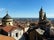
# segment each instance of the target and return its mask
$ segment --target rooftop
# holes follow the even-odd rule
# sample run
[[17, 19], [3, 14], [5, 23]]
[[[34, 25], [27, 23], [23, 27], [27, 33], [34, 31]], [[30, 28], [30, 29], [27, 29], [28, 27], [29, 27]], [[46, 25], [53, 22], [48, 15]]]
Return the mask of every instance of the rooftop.
[[2, 18], [5, 19], [11, 19], [11, 18], [8, 13]]
[[13, 38], [8, 36], [0, 35], [0, 40], [16, 40]]

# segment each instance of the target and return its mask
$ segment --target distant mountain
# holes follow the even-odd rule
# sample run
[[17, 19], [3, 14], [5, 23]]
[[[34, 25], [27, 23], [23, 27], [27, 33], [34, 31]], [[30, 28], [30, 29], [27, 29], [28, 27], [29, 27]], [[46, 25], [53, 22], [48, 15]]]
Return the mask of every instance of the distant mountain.
[[[12, 18], [15, 20], [20, 21], [24, 21], [28, 20], [32, 21], [36, 21], [40, 18]], [[48, 20], [54, 21], [54, 18], [48, 18]], [[0, 20], [2, 19], [1, 17]]]
[[[38, 20], [40, 18], [15, 18], [13, 19], [25, 20], [29, 19], [30, 20]], [[54, 20], [54, 18], [48, 18], [46, 19], [53, 20]]]

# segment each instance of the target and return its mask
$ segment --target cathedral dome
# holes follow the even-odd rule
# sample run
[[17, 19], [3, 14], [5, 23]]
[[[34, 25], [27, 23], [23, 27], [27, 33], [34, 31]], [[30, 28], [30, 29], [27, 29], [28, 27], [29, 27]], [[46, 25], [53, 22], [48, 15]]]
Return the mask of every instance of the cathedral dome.
[[2, 25], [9, 26], [13, 26], [13, 20], [7, 13], [6, 16], [5, 15], [2, 19]]
[[7, 13], [6, 16], [3, 17], [3, 19], [11, 19], [11, 18]]

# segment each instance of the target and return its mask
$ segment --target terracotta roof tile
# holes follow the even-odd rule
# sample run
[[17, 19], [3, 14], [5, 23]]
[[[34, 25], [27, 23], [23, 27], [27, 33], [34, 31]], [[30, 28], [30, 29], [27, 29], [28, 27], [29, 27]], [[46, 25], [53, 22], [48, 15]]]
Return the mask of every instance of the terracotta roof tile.
[[8, 26], [4, 27], [3, 26], [3, 30], [7, 32], [8, 32], [14, 27]]
[[0, 29], [2, 29], [7, 32], [13, 31], [14, 30], [18, 28], [24, 29], [24, 27], [20, 25], [16, 26], [2, 26], [1, 24]]
[[13, 38], [8, 36], [0, 35], [0, 40], [16, 40]]

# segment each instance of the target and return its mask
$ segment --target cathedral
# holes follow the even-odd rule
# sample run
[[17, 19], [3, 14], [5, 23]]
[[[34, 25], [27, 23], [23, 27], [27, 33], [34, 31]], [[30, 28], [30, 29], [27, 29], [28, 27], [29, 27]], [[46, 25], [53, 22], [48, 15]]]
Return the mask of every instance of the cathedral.
[[21, 40], [21, 39], [23, 36], [23, 40], [24, 40], [23, 34], [23, 30], [25, 30], [21, 27], [23, 26], [18, 25], [14, 25], [14, 23], [13, 18], [10, 17], [8, 13], [2, 18], [1, 22], [2, 20], [2, 25], [0, 25], [0, 35], [4, 35], [7, 36], [12, 37], [16, 40]]
[[46, 14], [43, 10], [42, 7], [39, 12], [39, 20], [40, 22], [44, 20], [46, 20]]
[[[19, 25], [16, 21], [17, 25], [14, 25], [14, 21], [13, 20], [15, 20], [9, 16], [8, 11], [7, 14], [3, 17], [1, 21], [2, 21], [2, 25], [0, 25], [0, 35], [5, 35], [5, 36], [13, 37], [15, 40], [44, 40], [46, 38], [46, 39], [52, 37], [53, 34], [53, 37], [54, 37], [54, 29], [53, 29], [54, 28], [51, 22], [52, 22], [47, 19], [46, 14], [41, 7], [40, 11], [39, 11], [39, 19], [38, 19], [38, 23], [36, 24], [35, 23], [30, 23], [28, 22], [28, 24], [25, 25], [25, 23], [24, 24], [23, 23]], [[22, 25], [23, 24], [23, 25]], [[26, 26], [27, 25], [27, 26]]]
[[8, 14], [7, 12], [6, 17], [5, 15], [2, 19], [2, 25], [7, 26], [13, 26], [13, 20]]
[[39, 23], [40, 28], [45, 28], [49, 26], [51, 26], [51, 22], [47, 19], [46, 14], [43, 10], [42, 7], [39, 12], [39, 20], [38, 25]]
[[[52, 30], [49, 28], [53, 27], [51, 22], [47, 19], [46, 14], [43, 10], [42, 7], [39, 12], [39, 20], [37, 26], [36, 24], [32, 25], [31, 26], [31, 27], [28, 32], [29, 36], [29, 40], [42, 40], [50, 38], [52, 34], [50, 34]], [[36, 25], [36, 26], [35, 27], [35, 25]], [[33, 27], [32, 28], [32, 26], [33, 26]]]

